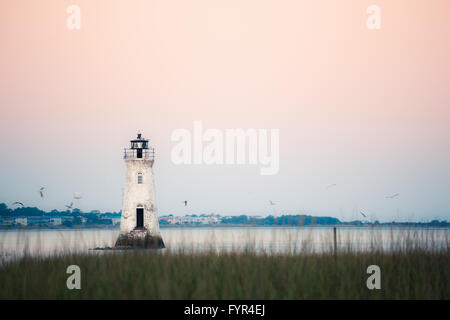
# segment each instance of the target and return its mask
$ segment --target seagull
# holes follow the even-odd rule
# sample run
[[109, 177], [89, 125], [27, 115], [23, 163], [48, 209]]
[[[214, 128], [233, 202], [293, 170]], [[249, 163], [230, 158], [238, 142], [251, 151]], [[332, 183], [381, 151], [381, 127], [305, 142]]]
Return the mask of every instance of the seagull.
[[71, 210], [73, 205], [73, 202], [71, 202], [70, 205], [64, 205], [70, 210]]
[[326, 189], [332, 188], [333, 187], [337, 185], [335, 184], [331, 184], [327, 186]]
[[184, 203], [185, 206], [187, 206], [188, 201], [185, 200]]
[[16, 204], [21, 206], [24, 207], [24, 204], [20, 202], [15, 202], [11, 205], [15, 205]]
[[390, 196], [386, 196], [386, 198], [388, 198], [392, 199], [400, 195], [398, 194], [400, 193], [395, 193], [397, 194], [394, 194]]
[[270, 200], [269, 201], [270, 205], [276, 205], [276, 203], [275, 203]]
[[367, 216], [361, 211], [360, 210], [360, 214], [364, 217], [366, 218]]
[[46, 188], [42, 187], [39, 189], [39, 192], [42, 199], [44, 195], [43, 193], [43, 190]]

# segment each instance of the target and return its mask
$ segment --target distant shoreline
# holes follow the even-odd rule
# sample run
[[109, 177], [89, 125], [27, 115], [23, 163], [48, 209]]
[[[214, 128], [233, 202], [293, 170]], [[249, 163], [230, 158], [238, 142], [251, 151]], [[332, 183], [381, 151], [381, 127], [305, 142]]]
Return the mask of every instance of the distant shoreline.
[[[425, 222], [380, 222], [376, 220], [369, 221], [369, 219], [348, 221], [342, 221], [337, 218], [328, 216], [315, 216], [303, 214], [286, 214], [262, 216], [237, 215], [233, 216], [222, 216], [218, 214], [189, 214], [182, 216], [170, 215], [159, 215], [159, 224], [161, 228], [200, 228], [211, 227], [215, 228], [228, 227], [328, 227], [336, 226], [343, 227], [375, 227], [379, 228], [404, 227], [450, 228], [450, 223], [445, 220], [440, 221], [436, 219]], [[0, 229], [28, 230], [47, 229], [53, 230], [86, 229], [118, 229], [121, 222], [121, 212], [102, 212], [95, 210], [88, 212], [84, 212], [78, 209], [63, 211], [54, 210], [47, 212], [34, 207], [22, 207], [11, 209], [5, 203], [0, 203]]]
[[[239, 225], [223, 224], [221, 225], [164, 225], [159, 227], [162, 229], [205, 229], [209, 228], [214, 229], [228, 229], [237, 228], [260, 229], [276, 228], [279, 229], [329, 229], [335, 227], [342, 229], [399, 229], [406, 229], [411, 228], [433, 230], [450, 230], [450, 226], [445, 226], [413, 225], [415, 224], [407, 225], [392, 224], [390, 225], [370, 225], [366, 224], [358, 226], [359, 225], [307, 225], [301, 226], [287, 225], [283, 226], [277, 225], [255, 225], [245, 224]], [[0, 228], [0, 232], [35, 231], [39, 230], [42, 231], [78, 231], [101, 230], [115, 230], [119, 231], [119, 227], [91, 226], [71, 227], [56, 227], [52, 228], [46, 227], [36, 227], [18, 227]]]

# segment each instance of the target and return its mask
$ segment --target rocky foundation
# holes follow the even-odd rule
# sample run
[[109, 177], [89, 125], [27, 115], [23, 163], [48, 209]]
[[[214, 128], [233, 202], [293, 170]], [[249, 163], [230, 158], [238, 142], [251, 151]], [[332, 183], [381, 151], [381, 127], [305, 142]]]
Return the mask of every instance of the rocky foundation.
[[164, 242], [160, 236], [152, 236], [145, 230], [133, 230], [127, 235], [119, 235], [115, 245], [116, 248], [125, 247], [129, 248], [144, 249], [161, 249], [165, 248]]

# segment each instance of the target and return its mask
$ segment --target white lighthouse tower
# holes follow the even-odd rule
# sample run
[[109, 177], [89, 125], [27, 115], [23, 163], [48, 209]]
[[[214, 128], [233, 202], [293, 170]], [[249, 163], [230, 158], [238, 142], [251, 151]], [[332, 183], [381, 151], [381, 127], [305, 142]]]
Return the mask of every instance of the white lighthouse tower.
[[164, 243], [160, 234], [156, 203], [155, 198], [153, 169], [154, 157], [154, 149], [148, 145], [148, 140], [144, 139], [139, 132], [136, 139], [130, 141], [131, 147], [125, 149], [124, 156], [126, 167], [126, 177], [119, 237], [116, 243], [116, 247], [127, 246], [149, 248], [165, 248]]

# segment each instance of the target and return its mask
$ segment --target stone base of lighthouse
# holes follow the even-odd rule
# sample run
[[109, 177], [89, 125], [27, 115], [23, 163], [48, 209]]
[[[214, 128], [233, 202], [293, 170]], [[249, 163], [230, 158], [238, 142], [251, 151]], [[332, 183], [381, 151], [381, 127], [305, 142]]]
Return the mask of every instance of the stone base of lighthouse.
[[116, 248], [123, 247], [141, 249], [160, 249], [165, 248], [164, 241], [163, 243], [162, 237], [158, 236], [151, 236], [145, 228], [139, 229], [136, 228], [129, 233], [125, 235], [119, 235], [115, 245]]

